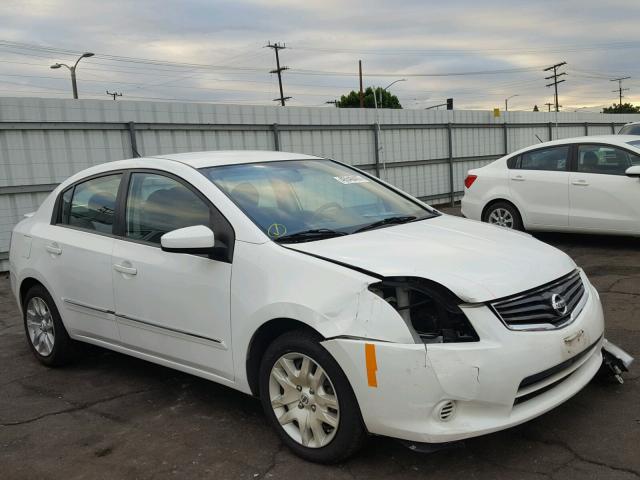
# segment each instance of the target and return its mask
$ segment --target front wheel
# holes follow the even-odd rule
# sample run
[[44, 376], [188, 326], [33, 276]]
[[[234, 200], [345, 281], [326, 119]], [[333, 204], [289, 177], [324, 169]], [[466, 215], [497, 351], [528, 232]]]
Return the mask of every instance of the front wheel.
[[307, 460], [322, 463], [334, 463], [345, 459], [357, 451], [366, 437], [357, 402], [347, 379], [337, 363], [321, 345], [314, 334], [303, 331], [294, 331], [283, 334], [269, 346], [262, 360], [260, 371], [260, 396], [265, 413], [283, 441], [294, 453]]
[[509, 203], [505, 202], [496, 202], [487, 209], [482, 220], [488, 223], [506, 228], [517, 230], [523, 230], [523, 226], [521, 217], [516, 207]]

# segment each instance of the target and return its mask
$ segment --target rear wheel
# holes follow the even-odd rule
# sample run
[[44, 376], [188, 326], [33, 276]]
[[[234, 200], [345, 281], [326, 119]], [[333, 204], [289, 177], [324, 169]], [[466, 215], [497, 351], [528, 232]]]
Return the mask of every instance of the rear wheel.
[[523, 230], [523, 226], [521, 217], [516, 207], [508, 202], [496, 202], [488, 207], [484, 215], [483, 221], [495, 225], [511, 229], [519, 230]]
[[265, 413], [285, 444], [298, 455], [307, 460], [323, 463], [334, 463], [345, 459], [357, 451], [366, 437], [357, 402], [347, 379], [337, 363], [321, 345], [314, 334], [303, 331], [294, 331], [283, 334], [268, 347], [263, 358], [260, 371], [260, 395]]
[[46, 289], [41, 285], [35, 285], [28, 290], [23, 302], [23, 315], [25, 331], [30, 348], [37, 359], [42, 363], [48, 366], [60, 366], [72, 359], [75, 352], [75, 346], [73, 341], [69, 336], [62, 322], [60, 315], [52, 298]]

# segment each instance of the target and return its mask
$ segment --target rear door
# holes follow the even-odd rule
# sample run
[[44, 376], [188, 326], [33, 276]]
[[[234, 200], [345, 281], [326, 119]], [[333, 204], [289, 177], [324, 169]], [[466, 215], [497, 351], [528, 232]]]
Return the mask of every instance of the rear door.
[[62, 313], [66, 327], [72, 335], [88, 337], [111, 342], [118, 340], [118, 332], [114, 317], [114, 304], [111, 269], [111, 257], [114, 244], [114, 228], [115, 212], [122, 173], [106, 173], [74, 184], [62, 193], [57, 203], [53, 221], [40, 248], [44, 249], [43, 258], [51, 272], [57, 295], [61, 297]]
[[640, 165], [640, 156], [621, 148], [605, 144], [582, 144], [578, 146], [575, 164], [570, 175], [570, 226], [575, 229], [595, 231], [625, 233], [640, 233], [640, 181], [636, 178], [630, 178], [625, 175], [626, 169], [633, 165]]
[[569, 223], [569, 195], [568, 191], [569, 177], [568, 167], [572, 145], [561, 145], [528, 151], [520, 155], [515, 163], [514, 168], [509, 170], [509, 188], [511, 195], [523, 211], [528, 226], [558, 227], [567, 227]]

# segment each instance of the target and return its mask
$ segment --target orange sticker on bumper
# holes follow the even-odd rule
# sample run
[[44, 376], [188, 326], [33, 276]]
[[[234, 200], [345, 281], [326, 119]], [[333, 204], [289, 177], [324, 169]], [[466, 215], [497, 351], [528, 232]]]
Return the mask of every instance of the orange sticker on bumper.
[[376, 355], [375, 344], [365, 343], [365, 358], [367, 374], [367, 381], [369, 387], [377, 387], [377, 364]]

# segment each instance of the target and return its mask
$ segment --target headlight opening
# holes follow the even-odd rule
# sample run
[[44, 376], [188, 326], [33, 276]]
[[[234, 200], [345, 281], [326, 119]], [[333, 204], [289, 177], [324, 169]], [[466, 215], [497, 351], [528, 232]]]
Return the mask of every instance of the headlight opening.
[[411, 277], [394, 277], [385, 279], [369, 286], [369, 290], [379, 296], [392, 306], [403, 319], [415, 335], [424, 343], [440, 343], [471, 342], [478, 341], [479, 337], [467, 318], [459, 307], [462, 302], [458, 297], [445, 287], [429, 280]]

